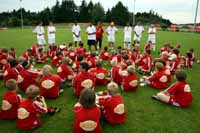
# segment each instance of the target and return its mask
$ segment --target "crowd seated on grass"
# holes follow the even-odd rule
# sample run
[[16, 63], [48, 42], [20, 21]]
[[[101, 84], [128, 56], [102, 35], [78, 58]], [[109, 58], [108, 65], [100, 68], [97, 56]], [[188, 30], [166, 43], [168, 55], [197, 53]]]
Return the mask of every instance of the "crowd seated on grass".
[[[102, 113], [104, 119], [111, 124], [123, 124], [126, 120], [126, 104], [124, 104], [123, 99], [118, 90], [120, 85], [123, 92], [130, 93], [136, 93], [144, 86], [161, 91], [151, 97], [154, 99], [177, 107], [189, 107], [192, 103], [192, 93], [189, 85], [186, 80], [187, 74], [181, 69], [184, 68], [191, 69], [195, 58], [194, 49], [189, 49], [185, 55], [180, 55], [181, 45], [178, 45], [174, 47], [170, 44], [164, 44], [156, 58], [152, 58], [152, 47], [147, 44], [144, 49], [146, 50], [142, 53], [139, 43], [137, 41], [132, 44], [132, 48], [131, 50], [119, 47], [116, 51], [109, 50], [108, 47], [104, 47], [103, 50], [95, 51], [87, 51], [81, 41], [78, 47], [74, 47], [73, 43], [50, 46], [46, 48], [46, 50], [39, 45], [35, 44], [21, 54], [17, 58], [14, 48], [9, 49], [3, 48], [0, 49], [0, 75], [7, 90], [3, 96], [2, 104], [2, 108], [0, 111], [0, 119], [16, 119], [18, 128], [24, 130], [31, 130], [43, 125], [38, 114], [54, 114], [60, 111], [58, 108], [49, 108], [45, 101], [45, 98], [54, 98], [63, 97], [62, 92], [69, 88], [73, 88], [75, 97], [73, 98], [79, 98], [79, 102], [74, 106], [75, 120], [73, 128], [75, 133], [88, 132], [99, 132], [103, 131], [99, 122]], [[25, 93], [25, 98], [19, 97], [16, 90], [17, 86]], [[96, 89], [97, 86], [107, 86], [107, 90], [99, 92]], [[175, 75], [176, 82], [171, 85], [172, 75]], [[42, 70], [37, 68], [37, 64], [43, 64]], [[54, 67], [57, 71], [56, 73], [52, 72]], [[91, 115], [84, 115], [86, 114], [93, 114]]]

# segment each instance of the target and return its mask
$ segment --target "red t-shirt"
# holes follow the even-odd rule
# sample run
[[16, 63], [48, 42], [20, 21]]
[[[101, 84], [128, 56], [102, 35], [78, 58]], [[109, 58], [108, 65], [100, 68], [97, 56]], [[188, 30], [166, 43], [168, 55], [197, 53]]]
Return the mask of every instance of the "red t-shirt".
[[166, 74], [165, 75], [165, 71], [161, 70], [163, 71], [159, 71], [155, 72], [152, 76], [150, 76], [148, 80], [150, 81], [150, 86], [157, 89], [163, 89], [167, 87], [168, 85], [168, 78]]
[[109, 60], [109, 54], [107, 50], [103, 50], [100, 55], [101, 59], [104, 60]]
[[58, 68], [57, 70], [57, 74], [62, 80], [66, 80], [67, 81], [68, 80], [68, 76], [73, 74], [73, 72], [70, 67], [66, 66], [68, 65], [61, 64]]
[[120, 84], [122, 81], [122, 77], [119, 72], [120, 71], [120, 67], [118, 66], [113, 66], [111, 70], [111, 77], [115, 83], [116, 82], [118, 84]]
[[40, 94], [45, 97], [48, 98], [57, 98], [59, 96], [59, 92], [61, 83], [62, 82], [60, 77], [57, 75], [48, 75], [50, 76], [46, 76], [41, 79], [40, 88]]
[[90, 108], [85, 108], [80, 105], [79, 106], [75, 106], [74, 109], [75, 117], [75, 121], [73, 127], [73, 132], [76, 133], [101, 133], [102, 129], [100, 124], [100, 120], [101, 112], [99, 108], [95, 105], [94, 107]]
[[24, 70], [19, 73], [17, 83], [18, 81], [18, 87], [24, 91], [26, 91], [27, 88], [31, 85], [37, 85], [37, 81], [36, 81], [38, 77], [38, 73], [34, 71], [28, 70]]
[[181, 107], [185, 107], [191, 105], [193, 97], [192, 99], [192, 93], [190, 87], [186, 81], [183, 81], [181, 82], [178, 81], [176, 82], [167, 89], [167, 94], [168, 92], [171, 97], [169, 102], [171, 103], [173, 102], [177, 102]]
[[138, 88], [138, 80], [137, 82], [138, 78], [137, 75], [127, 75], [129, 76], [124, 76], [123, 78], [122, 87], [124, 91], [136, 91]]
[[79, 72], [73, 80], [73, 85], [75, 93], [76, 96], [79, 97], [82, 90], [82, 89], [87, 88], [95, 88], [95, 76], [92, 74], [88, 72], [80, 72], [80, 74]]
[[22, 130], [31, 130], [36, 128], [42, 125], [42, 123], [38, 116], [38, 114], [46, 113], [47, 112], [47, 108], [46, 110], [38, 101], [35, 101], [31, 99], [26, 99], [22, 100], [19, 106], [17, 114], [18, 118], [16, 122], [17, 123], [17, 127]]
[[63, 57], [61, 56], [54, 56], [51, 62], [51, 65], [54, 67], [56, 67], [60, 65]]
[[92, 73], [95, 75], [96, 75], [96, 85], [106, 85], [107, 83], [106, 75], [107, 71], [105, 68], [101, 67], [99, 68], [93, 68], [89, 71]]
[[101, 26], [97, 26], [96, 29], [96, 38], [98, 39], [102, 39], [104, 31], [103, 27]]
[[0, 110], [0, 119], [16, 119], [17, 117], [17, 111], [20, 101], [20, 97], [16, 92], [8, 91], [4, 94], [4, 95], [2, 99], [2, 110]]
[[112, 96], [105, 98], [100, 98], [99, 101], [100, 105], [104, 106], [103, 107], [103, 113], [106, 120], [111, 124], [121, 124], [125, 122], [126, 118], [126, 114], [123, 101], [121, 96], [119, 95], [114, 95], [116, 96]]
[[18, 70], [15, 68], [9, 68], [11, 67], [7, 68], [5, 72], [4, 71], [3, 80], [3, 81], [5, 85], [7, 81], [11, 79], [13, 79], [17, 81], [19, 71], [18, 73]]

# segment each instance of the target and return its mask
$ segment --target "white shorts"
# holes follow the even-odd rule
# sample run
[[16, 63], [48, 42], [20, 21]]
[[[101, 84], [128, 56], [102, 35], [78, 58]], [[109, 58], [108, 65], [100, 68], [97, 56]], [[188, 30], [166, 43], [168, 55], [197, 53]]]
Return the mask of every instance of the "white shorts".
[[73, 38], [74, 42], [80, 42], [81, 41], [81, 37], [79, 37], [81, 36], [77, 37], [73, 35]]
[[115, 36], [108, 36], [108, 42], [110, 42], [114, 43], [115, 41]]
[[37, 39], [38, 45], [45, 45], [46, 43], [44, 36], [44, 35], [41, 36], [37, 35]]
[[131, 37], [124, 37], [124, 42], [127, 43], [131, 43]]
[[156, 42], [156, 36], [154, 35], [149, 35], [148, 37], [148, 41], [151, 41], [154, 45]]
[[140, 41], [141, 39], [141, 35], [138, 36], [134, 35], [134, 41]]
[[48, 40], [48, 42], [50, 45], [55, 44], [55, 37], [49, 37]]

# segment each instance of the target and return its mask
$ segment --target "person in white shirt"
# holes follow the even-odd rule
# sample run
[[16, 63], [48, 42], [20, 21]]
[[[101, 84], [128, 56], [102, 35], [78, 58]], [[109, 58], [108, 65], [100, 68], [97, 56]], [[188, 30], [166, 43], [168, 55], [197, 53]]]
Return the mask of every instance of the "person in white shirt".
[[87, 45], [88, 43], [89, 50], [91, 50], [91, 46], [94, 46], [96, 51], [97, 51], [96, 40], [96, 30], [95, 26], [91, 23], [90, 23], [86, 30], [87, 36], [88, 34], [88, 40]]
[[51, 45], [55, 45], [55, 38], [56, 28], [54, 27], [52, 22], [51, 21], [47, 29], [48, 33], [48, 44]]
[[108, 46], [112, 48], [114, 48], [115, 39], [115, 35], [118, 30], [114, 25], [114, 22], [111, 22], [110, 25], [106, 30], [106, 31], [108, 38]]
[[79, 25], [78, 25], [76, 21], [72, 27], [73, 39], [75, 46], [76, 48], [77, 44], [78, 43], [81, 41], [81, 36], [80, 35], [81, 29]]
[[131, 47], [131, 43], [132, 33], [132, 27], [131, 27], [129, 22], [128, 22], [124, 29], [124, 48], [128, 48], [130, 51]]
[[42, 27], [43, 23], [42, 22], [35, 28], [34, 32], [37, 36], [37, 41], [38, 45], [42, 47], [43, 46], [46, 44], [45, 37], [44, 38], [45, 31], [43, 25]]
[[151, 41], [153, 45], [153, 51], [156, 51], [156, 44], [155, 46], [156, 42], [156, 29], [154, 25], [152, 23], [150, 27], [149, 26], [148, 35], [148, 41]]
[[136, 42], [140, 42], [142, 35], [142, 34], [144, 31], [143, 25], [142, 27], [140, 22], [138, 22], [136, 26], [134, 28], [134, 33], [135, 31], [134, 38], [135, 43]]

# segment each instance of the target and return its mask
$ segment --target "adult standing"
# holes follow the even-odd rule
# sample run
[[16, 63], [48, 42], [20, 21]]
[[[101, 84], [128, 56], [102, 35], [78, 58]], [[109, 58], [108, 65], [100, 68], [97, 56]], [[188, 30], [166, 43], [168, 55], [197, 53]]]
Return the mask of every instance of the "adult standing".
[[56, 35], [55, 37], [56, 29], [52, 22], [51, 21], [47, 29], [48, 33], [48, 44], [51, 45], [55, 45], [55, 41]]
[[77, 44], [78, 43], [81, 41], [81, 36], [80, 35], [81, 29], [79, 25], [78, 25], [76, 21], [72, 27], [73, 39], [75, 46], [76, 48]]
[[95, 50], [97, 50], [96, 43], [96, 29], [94, 25], [90, 22], [88, 28], [87, 26], [86, 32], [88, 36], [88, 40], [87, 45], [88, 43], [89, 50], [91, 50], [91, 46], [94, 46], [95, 48]]
[[149, 26], [148, 35], [148, 41], [151, 41], [153, 45], [153, 51], [156, 51], [156, 29], [154, 25], [152, 23], [150, 27]]
[[106, 32], [108, 36], [108, 46], [111, 47], [112, 50], [114, 48], [115, 38], [115, 33], [119, 30], [115, 27], [114, 22], [111, 22], [110, 25], [106, 30]]
[[140, 22], [138, 22], [136, 26], [134, 28], [134, 34], [135, 32], [134, 37], [134, 41], [136, 42], [140, 42], [142, 35], [142, 34], [144, 31], [143, 25], [142, 27]]
[[46, 43], [44, 35], [45, 33], [44, 26], [43, 28], [43, 24], [41, 21], [38, 26], [35, 28], [34, 32], [37, 36], [37, 42], [40, 47], [44, 47], [44, 46]]
[[124, 48], [128, 48], [130, 51], [131, 47], [132, 33], [132, 27], [131, 27], [129, 22], [128, 22], [124, 29]]
[[104, 30], [102, 25], [101, 22], [99, 22], [97, 27], [96, 28], [96, 44], [99, 50], [100, 49], [102, 48], [102, 42]]

